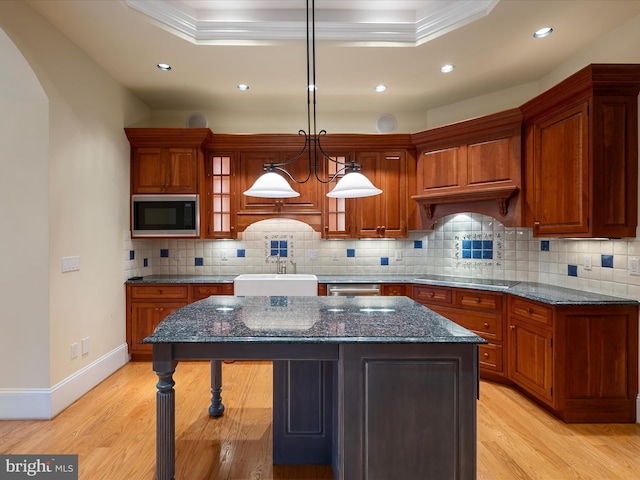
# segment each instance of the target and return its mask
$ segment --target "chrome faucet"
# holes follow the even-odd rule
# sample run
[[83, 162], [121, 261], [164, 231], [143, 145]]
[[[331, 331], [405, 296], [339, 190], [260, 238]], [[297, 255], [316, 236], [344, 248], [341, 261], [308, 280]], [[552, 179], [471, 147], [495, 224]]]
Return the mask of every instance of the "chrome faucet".
[[276, 267], [277, 265], [276, 272], [278, 274], [286, 274], [286, 261], [283, 262], [279, 253], [276, 255], [268, 255], [266, 259], [267, 263], [269, 259], [270, 258], [275, 257], [277, 261], [276, 262]]

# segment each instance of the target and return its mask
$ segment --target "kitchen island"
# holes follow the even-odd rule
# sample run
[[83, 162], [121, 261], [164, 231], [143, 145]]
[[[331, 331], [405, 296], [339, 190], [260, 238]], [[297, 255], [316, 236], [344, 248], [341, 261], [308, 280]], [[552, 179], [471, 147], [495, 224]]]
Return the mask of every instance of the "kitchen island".
[[[476, 470], [476, 403], [478, 395], [478, 369], [477, 346], [485, 340], [406, 297], [245, 297], [213, 296], [184, 307], [168, 316], [144, 342], [153, 344], [153, 368], [157, 375], [157, 480], [173, 480], [175, 470], [175, 397], [173, 373], [180, 360], [241, 360], [270, 360], [304, 366], [307, 360], [311, 369], [319, 369], [321, 382], [318, 392], [284, 392], [282, 399], [274, 394], [274, 410], [279, 402], [289, 405], [289, 396], [296, 397], [292, 405], [298, 404], [301, 396], [309, 399], [309, 415], [299, 408], [284, 417], [286, 426], [274, 425], [273, 453], [296, 443], [329, 450], [329, 458], [336, 479], [401, 478], [405, 479], [444, 478], [474, 479]], [[317, 445], [321, 437], [326, 443]], [[306, 372], [288, 372], [294, 375]]]

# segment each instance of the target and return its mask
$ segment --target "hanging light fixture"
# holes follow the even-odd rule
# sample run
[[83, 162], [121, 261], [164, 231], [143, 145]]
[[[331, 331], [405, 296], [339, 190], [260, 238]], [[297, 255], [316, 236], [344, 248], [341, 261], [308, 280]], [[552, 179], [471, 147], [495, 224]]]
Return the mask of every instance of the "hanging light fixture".
[[[258, 178], [251, 188], [243, 193], [247, 196], [270, 198], [291, 198], [299, 196], [298, 192], [294, 191], [286, 180], [280, 173], [284, 174], [296, 184], [304, 184], [313, 177], [319, 182], [327, 184], [332, 182], [340, 177], [334, 189], [327, 193], [327, 197], [340, 198], [355, 198], [379, 195], [383, 191], [375, 187], [368, 178], [359, 172], [361, 165], [353, 161], [342, 162], [334, 159], [322, 149], [320, 138], [327, 134], [326, 130], [316, 131], [316, 102], [315, 21], [315, 0], [307, 0], [306, 7], [307, 15], [306, 30], [307, 60], [307, 130], [299, 130], [298, 134], [305, 137], [305, 141], [302, 150], [298, 155], [286, 161], [265, 163], [263, 167], [266, 172]], [[308, 173], [306, 178], [302, 180], [296, 179], [285, 167], [306, 155], [308, 159]], [[336, 172], [326, 179], [320, 178], [318, 174], [319, 161], [327, 160], [336, 164]]]

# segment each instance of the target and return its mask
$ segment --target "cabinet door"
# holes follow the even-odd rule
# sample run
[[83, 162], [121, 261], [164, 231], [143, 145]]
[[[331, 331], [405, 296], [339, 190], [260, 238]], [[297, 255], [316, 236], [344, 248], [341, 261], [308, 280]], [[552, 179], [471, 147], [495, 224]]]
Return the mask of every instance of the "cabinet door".
[[374, 238], [381, 237], [400, 238], [408, 236], [407, 217], [407, 180], [406, 157], [405, 152], [362, 152], [357, 155], [357, 162], [362, 165], [362, 171], [383, 193], [375, 196], [356, 199], [356, 235], [361, 238]]
[[168, 302], [164, 303], [158, 302], [131, 302], [131, 335], [130, 344], [131, 354], [146, 353], [151, 353], [152, 349], [151, 345], [141, 343], [143, 339], [151, 334], [162, 320], [175, 311], [188, 304], [185, 302]]
[[422, 152], [419, 157], [417, 169], [418, 193], [431, 192], [463, 187], [466, 182], [466, 167], [465, 163], [466, 157], [466, 145], [457, 146]]
[[164, 149], [163, 160], [165, 171], [165, 193], [187, 193], [198, 194], [198, 151], [194, 148], [177, 148], [172, 147]]
[[164, 193], [164, 169], [162, 163], [162, 148], [146, 147], [135, 148], [133, 153], [131, 173], [132, 179], [132, 193], [142, 194], [151, 193]]
[[578, 105], [563, 111], [534, 124], [533, 129], [533, 170], [534, 194], [533, 207], [534, 235], [539, 236], [562, 234], [583, 234], [589, 232], [589, 153], [588, 100]]
[[233, 177], [233, 154], [210, 154], [205, 162], [205, 198], [201, 201], [206, 238], [237, 238], [235, 203], [235, 195]]
[[553, 378], [553, 364], [552, 335], [551, 331], [531, 325], [516, 318], [512, 317], [510, 321], [509, 356], [509, 375], [510, 379], [527, 391], [551, 405], [553, 400], [552, 384]]

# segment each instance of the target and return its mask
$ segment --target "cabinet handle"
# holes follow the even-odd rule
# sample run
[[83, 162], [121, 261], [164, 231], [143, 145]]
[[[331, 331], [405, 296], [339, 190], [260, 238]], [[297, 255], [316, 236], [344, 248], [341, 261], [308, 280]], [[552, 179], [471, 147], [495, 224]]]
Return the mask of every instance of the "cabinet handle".
[[488, 329], [489, 327], [489, 325], [486, 321], [484, 324], [484, 328]]
[[510, 325], [510, 329], [513, 330], [515, 330], [516, 326], [515, 328], [515, 325]]

